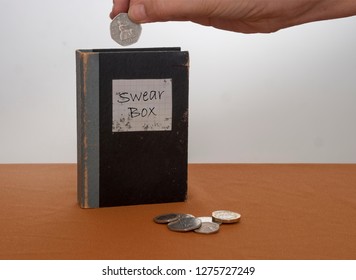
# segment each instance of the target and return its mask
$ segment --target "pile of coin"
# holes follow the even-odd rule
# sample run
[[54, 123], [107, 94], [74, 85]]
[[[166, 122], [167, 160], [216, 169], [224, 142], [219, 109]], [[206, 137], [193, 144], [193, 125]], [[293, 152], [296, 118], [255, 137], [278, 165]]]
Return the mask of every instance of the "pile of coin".
[[155, 223], [162, 224], [167, 224], [168, 228], [173, 231], [184, 232], [193, 231], [197, 233], [205, 234], [209, 234], [218, 232], [221, 224], [228, 224], [240, 222], [241, 214], [227, 210], [219, 210], [212, 212], [211, 216], [205, 217], [195, 217], [190, 214], [172, 213], [159, 215], [153, 218]]

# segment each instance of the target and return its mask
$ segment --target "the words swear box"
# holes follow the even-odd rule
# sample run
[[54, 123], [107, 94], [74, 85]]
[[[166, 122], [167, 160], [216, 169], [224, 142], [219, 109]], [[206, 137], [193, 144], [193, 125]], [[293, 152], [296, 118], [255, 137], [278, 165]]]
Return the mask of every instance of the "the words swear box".
[[113, 80], [113, 132], [128, 131], [149, 131], [172, 130], [172, 79], [148, 79], [140, 80], [136, 79], [128, 80], [118, 79], [120, 80]]
[[77, 71], [77, 118], [78, 152], [78, 201], [81, 207], [85, 208], [185, 201], [187, 193], [188, 110], [188, 79], [189, 57], [188, 52], [181, 51], [179, 47], [178, 48], [134, 49], [80, 50], [76, 51]]

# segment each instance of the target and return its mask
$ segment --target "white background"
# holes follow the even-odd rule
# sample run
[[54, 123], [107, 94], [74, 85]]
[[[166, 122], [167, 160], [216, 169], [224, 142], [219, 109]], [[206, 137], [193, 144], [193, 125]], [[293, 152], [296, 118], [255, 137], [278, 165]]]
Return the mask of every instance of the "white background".
[[[345, 163], [356, 163], [356, 17], [309, 24], [288, 29], [272, 34], [246, 35], [209, 28], [189, 23], [160, 23], [144, 25], [141, 40], [132, 47], [168, 47], [179, 46], [189, 51], [191, 60], [190, 81], [189, 162], [196, 162]], [[0, 17], [0, 163], [76, 162], [76, 112], [75, 49], [108, 48], [119, 47], [109, 36], [111, 0], [30, 0], [1, 0]]]

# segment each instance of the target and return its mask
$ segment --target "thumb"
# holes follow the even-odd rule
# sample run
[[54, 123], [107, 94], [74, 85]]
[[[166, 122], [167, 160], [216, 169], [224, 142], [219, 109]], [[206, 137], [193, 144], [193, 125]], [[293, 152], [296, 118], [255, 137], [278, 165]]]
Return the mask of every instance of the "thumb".
[[188, 21], [193, 20], [197, 18], [207, 17], [214, 13], [217, 8], [217, 4], [220, 1], [212, 0], [182, 0], [178, 1], [170, 0], [140, 0], [136, 1], [131, 1], [130, 7], [128, 12], [130, 19], [138, 23], [156, 22], [163, 21]]

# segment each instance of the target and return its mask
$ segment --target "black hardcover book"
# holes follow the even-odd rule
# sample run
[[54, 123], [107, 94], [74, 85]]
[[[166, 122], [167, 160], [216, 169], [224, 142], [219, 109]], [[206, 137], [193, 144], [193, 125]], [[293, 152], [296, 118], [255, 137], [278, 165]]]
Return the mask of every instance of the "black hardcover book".
[[161, 48], [157, 49], [112, 49], [76, 50], [77, 82], [78, 181], [78, 201], [81, 207], [86, 208], [185, 201], [187, 193], [187, 152], [188, 130], [188, 80], [189, 54], [179, 48]]

